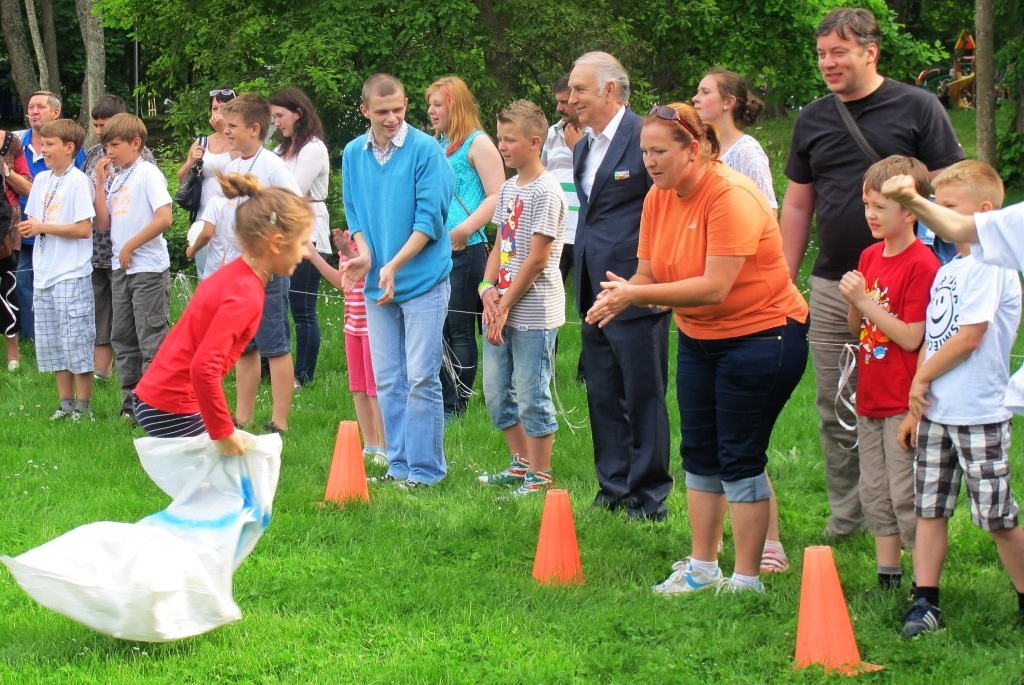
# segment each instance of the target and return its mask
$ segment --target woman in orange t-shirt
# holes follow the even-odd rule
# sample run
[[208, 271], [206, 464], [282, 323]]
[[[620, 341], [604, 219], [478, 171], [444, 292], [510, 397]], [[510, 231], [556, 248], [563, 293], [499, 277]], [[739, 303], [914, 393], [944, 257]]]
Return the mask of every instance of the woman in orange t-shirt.
[[[613, 274], [587, 316], [588, 322], [603, 325], [629, 305], [673, 308], [679, 332], [676, 387], [683, 439], [681, 444], [693, 549], [653, 591], [670, 595], [715, 587], [730, 590], [763, 590], [758, 575], [768, 525], [771, 488], [765, 472], [766, 452], [774, 423], [804, 371], [807, 357], [807, 304], [790, 279], [775, 214], [751, 180], [718, 161], [719, 144], [713, 128], [706, 126], [691, 106], [681, 103], [653, 108], [646, 117], [640, 138], [646, 166], [654, 184], [643, 205], [637, 273], [627, 281]], [[733, 577], [723, 578], [716, 557], [727, 506], [732, 520], [736, 562]]]

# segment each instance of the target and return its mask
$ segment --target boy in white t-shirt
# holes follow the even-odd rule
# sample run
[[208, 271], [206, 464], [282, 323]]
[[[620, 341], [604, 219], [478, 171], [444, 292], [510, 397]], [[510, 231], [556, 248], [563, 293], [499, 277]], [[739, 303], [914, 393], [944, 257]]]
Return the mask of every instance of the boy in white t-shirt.
[[[266, 284], [266, 299], [260, 324], [253, 341], [236, 363], [236, 385], [237, 393], [235, 421], [245, 427], [253, 422], [260, 375], [260, 355], [268, 358], [272, 396], [271, 419], [263, 424], [264, 431], [287, 433], [295, 376], [290, 350], [291, 346], [288, 318], [288, 296], [290, 281], [288, 276], [275, 276]], [[239, 155], [226, 166], [225, 173], [252, 174], [266, 187], [274, 186], [286, 188], [302, 196], [294, 176], [282, 159], [263, 147], [271, 122], [270, 102], [257, 93], [247, 92], [223, 105], [221, 111], [224, 124], [223, 133], [228, 142], [228, 150]], [[207, 263], [215, 262], [212, 269], [208, 266], [205, 276], [209, 276], [216, 267], [216, 262], [227, 263], [241, 256], [241, 248], [235, 236], [234, 228], [236, 207], [248, 198], [229, 199], [216, 226], [215, 246], [208, 252]]]
[[502, 110], [497, 117], [498, 147], [506, 165], [518, 173], [502, 185], [493, 221], [499, 225], [500, 244], [491, 252], [479, 290], [483, 304], [485, 401], [494, 425], [502, 431], [513, 458], [505, 471], [478, 477], [485, 484], [519, 485], [512, 495], [521, 496], [542, 491], [552, 485], [551, 464], [554, 434], [558, 428], [550, 389], [556, 333], [565, 320], [565, 297], [559, 265], [568, 209], [563, 191], [555, 176], [545, 169], [539, 157], [548, 121], [536, 104], [520, 99]]
[[[910, 413], [900, 426], [899, 437], [904, 449], [910, 450], [916, 431], [915, 502], [918, 518], [914, 563], [916, 582], [914, 603], [904, 616], [904, 638], [940, 628], [939, 582], [948, 547], [948, 519], [952, 517], [962, 478], [966, 482], [973, 523], [990, 533], [1018, 594], [1018, 618], [1024, 617], [1024, 531], [1018, 525], [1018, 507], [1010, 491], [1009, 453], [1011, 412], [1003, 405], [1009, 377], [1008, 362], [1021, 314], [1021, 288], [1016, 272], [976, 260], [966, 243], [957, 244], [958, 255], [939, 269], [932, 286], [925, 337], [909, 397]], [[1004, 193], [999, 173], [983, 162], [969, 159], [950, 166], [934, 179], [936, 204], [967, 215], [1000, 207]]]
[[[171, 224], [171, 199], [164, 176], [156, 166], [144, 160], [140, 154], [148, 136], [142, 120], [132, 114], [123, 113], [114, 115], [105, 125], [100, 137], [108, 155], [96, 164], [96, 229], [110, 231], [113, 252], [111, 281], [113, 314], [111, 340], [116, 355], [115, 366], [122, 391], [121, 417], [134, 422], [134, 388], [156, 353], [168, 330], [170, 289], [169, 256], [163, 233]], [[119, 169], [118, 173], [110, 174], [111, 167]]]
[[26, 207], [26, 218], [18, 227], [22, 237], [35, 237], [33, 303], [35, 314], [37, 362], [40, 372], [55, 372], [60, 404], [50, 420], [93, 418], [90, 406], [93, 368], [93, 346], [95, 337], [94, 304], [91, 279], [92, 221], [94, 214], [91, 184], [87, 176], [73, 165], [84, 139], [85, 131], [70, 119], [58, 119], [43, 126], [40, 131], [41, 151], [48, 168], [34, 179]]

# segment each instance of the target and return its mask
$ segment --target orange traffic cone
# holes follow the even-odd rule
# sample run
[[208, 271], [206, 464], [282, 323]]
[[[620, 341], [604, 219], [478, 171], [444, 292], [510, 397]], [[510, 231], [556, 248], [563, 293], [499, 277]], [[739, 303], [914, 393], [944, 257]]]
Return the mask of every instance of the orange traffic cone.
[[583, 573], [574, 523], [567, 491], [563, 489], [547, 490], [533, 572], [534, 578], [540, 582], [555, 585], [583, 584]]
[[805, 668], [814, 663], [823, 665], [826, 672], [834, 670], [846, 675], [882, 670], [882, 666], [862, 662], [856, 644], [852, 625], [831, 548], [826, 545], [805, 548], [796, 645], [796, 668]]
[[339, 427], [324, 500], [330, 501], [342, 506], [349, 500], [357, 500], [370, 501], [358, 425], [355, 421], [341, 421]]

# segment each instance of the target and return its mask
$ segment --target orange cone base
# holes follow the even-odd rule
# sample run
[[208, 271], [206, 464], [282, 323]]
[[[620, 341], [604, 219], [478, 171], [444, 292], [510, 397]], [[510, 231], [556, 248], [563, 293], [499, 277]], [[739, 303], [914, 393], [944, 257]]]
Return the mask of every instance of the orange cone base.
[[358, 425], [355, 421], [342, 421], [339, 425], [335, 448], [324, 499], [343, 507], [346, 502], [356, 500], [369, 502], [369, 495]]
[[546, 492], [545, 502], [533, 572], [533, 577], [540, 583], [565, 586], [583, 584], [583, 574], [578, 544], [568, 493], [563, 489], [551, 489]]
[[796, 669], [805, 668], [813, 664], [821, 664], [826, 672], [835, 671], [845, 675], [882, 670], [882, 666], [870, 664], [861, 661], [850, 618], [831, 547], [818, 546], [805, 548], [796, 645]]

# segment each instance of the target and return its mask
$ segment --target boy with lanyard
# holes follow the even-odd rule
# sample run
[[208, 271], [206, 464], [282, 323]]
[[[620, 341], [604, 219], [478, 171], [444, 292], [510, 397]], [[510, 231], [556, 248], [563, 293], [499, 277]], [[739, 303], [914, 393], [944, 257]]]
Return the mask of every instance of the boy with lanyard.
[[25, 219], [18, 227], [23, 238], [35, 238], [33, 304], [36, 314], [36, 347], [39, 372], [54, 372], [61, 405], [50, 418], [54, 421], [69, 418], [75, 421], [85, 418], [92, 421], [91, 399], [93, 365], [94, 309], [91, 280], [92, 222], [94, 212], [90, 180], [74, 164], [76, 154], [80, 151], [85, 135], [81, 127], [68, 119], [57, 119], [40, 128], [41, 152], [50, 170], [37, 174], [27, 201]]
[[[100, 138], [108, 155], [96, 163], [95, 223], [98, 230], [110, 230], [112, 245], [112, 321], [111, 342], [116, 355], [115, 365], [122, 392], [121, 418], [134, 423], [134, 388], [156, 353], [169, 328], [170, 261], [163, 233], [171, 224], [171, 198], [167, 190], [167, 181], [157, 167], [141, 158], [148, 132], [140, 118], [123, 112], [114, 116], [104, 126]], [[116, 174], [111, 172], [111, 167], [122, 170]]]

